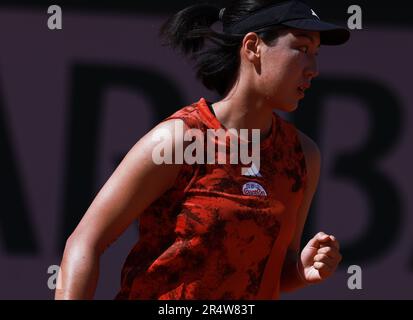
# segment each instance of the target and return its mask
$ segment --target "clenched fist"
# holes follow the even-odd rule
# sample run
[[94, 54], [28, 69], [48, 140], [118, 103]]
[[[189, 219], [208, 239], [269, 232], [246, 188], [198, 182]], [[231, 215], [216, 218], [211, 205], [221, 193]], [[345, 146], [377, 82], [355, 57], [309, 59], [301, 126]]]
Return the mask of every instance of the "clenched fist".
[[304, 280], [309, 283], [317, 283], [324, 280], [333, 274], [342, 259], [342, 257], [339, 251], [339, 244], [334, 236], [325, 234], [324, 232], [320, 232], [314, 236], [302, 250], [298, 265], [299, 271]]

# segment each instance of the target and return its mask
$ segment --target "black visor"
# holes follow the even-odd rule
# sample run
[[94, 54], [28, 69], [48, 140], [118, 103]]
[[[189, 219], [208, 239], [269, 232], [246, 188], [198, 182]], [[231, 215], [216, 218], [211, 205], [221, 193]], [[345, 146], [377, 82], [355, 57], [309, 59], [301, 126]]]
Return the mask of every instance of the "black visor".
[[293, 0], [262, 8], [252, 13], [234, 24], [228, 26], [224, 26], [224, 32], [231, 34], [245, 34], [266, 27], [277, 25], [282, 25], [293, 28], [311, 31], [319, 31], [321, 44], [326, 45], [339, 45], [347, 42], [350, 37], [350, 33], [346, 28], [322, 21], [314, 11], [307, 5], [299, 1]]

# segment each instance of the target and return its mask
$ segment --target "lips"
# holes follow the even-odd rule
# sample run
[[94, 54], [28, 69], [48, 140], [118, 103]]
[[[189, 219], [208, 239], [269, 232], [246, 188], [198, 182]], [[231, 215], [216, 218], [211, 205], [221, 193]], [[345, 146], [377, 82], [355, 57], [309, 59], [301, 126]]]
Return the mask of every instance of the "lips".
[[305, 95], [305, 91], [309, 89], [311, 86], [311, 84], [309, 83], [304, 83], [300, 85], [297, 89], [301, 96], [304, 97]]
[[309, 83], [303, 83], [305, 84], [301, 84], [298, 88], [300, 91], [304, 92], [310, 88], [311, 86], [311, 84]]

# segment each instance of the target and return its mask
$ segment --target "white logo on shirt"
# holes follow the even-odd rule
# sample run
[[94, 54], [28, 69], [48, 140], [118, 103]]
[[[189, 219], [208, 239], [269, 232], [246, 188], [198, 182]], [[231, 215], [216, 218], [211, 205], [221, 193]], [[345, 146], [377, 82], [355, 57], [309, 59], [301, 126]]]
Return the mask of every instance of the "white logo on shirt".
[[245, 173], [241, 174], [244, 176], [261, 177], [262, 177], [262, 176], [254, 163], [253, 162], [250, 168], [248, 168], [248, 169]]
[[243, 185], [242, 190], [244, 195], [253, 196], [267, 196], [267, 194], [264, 188], [259, 184], [255, 182], [248, 182]]

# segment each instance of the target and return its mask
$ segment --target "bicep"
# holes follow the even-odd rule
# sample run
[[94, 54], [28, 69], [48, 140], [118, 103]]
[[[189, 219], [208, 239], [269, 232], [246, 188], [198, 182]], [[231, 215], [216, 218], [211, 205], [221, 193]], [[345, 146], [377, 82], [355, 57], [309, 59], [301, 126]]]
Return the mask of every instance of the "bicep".
[[98, 193], [70, 238], [75, 239], [94, 247], [98, 252], [102, 252], [127, 229], [130, 224], [155, 200], [171, 187], [178, 175], [182, 165], [172, 164], [155, 164], [152, 158], [152, 152], [157, 143], [153, 138], [153, 134], [159, 129], [164, 129], [171, 133], [173, 138], [173, 127], [176, 122], [182, 120], [174, 120], [158, 125], [134, 145]]
[[307, 170], [307, 183], [304, 192], [303, 200], [297, 214], [296, 226], [293, 239], [289, 247], [289, 251], [299, 252], [303, 230], [307, 219], [309, 209], [310, 209], [313, 198], [317, 188], [320, 174], [321, 158], [320, 151], [316, 143], [304, 134], [299, 131], [299, 135], [303, 151], [304, 152]]

